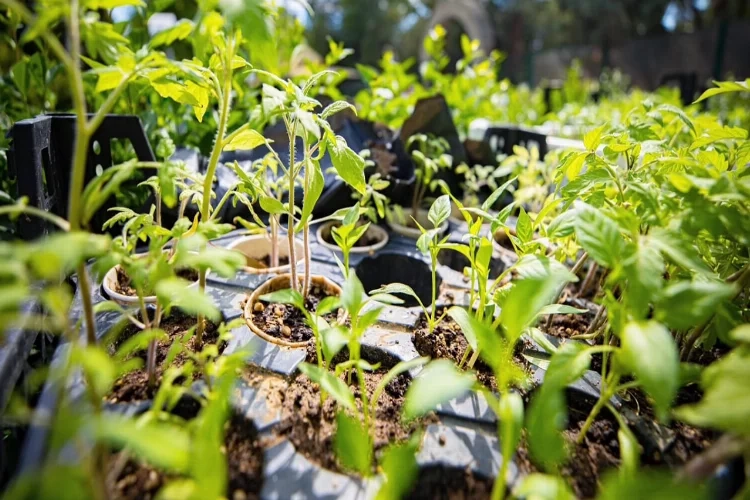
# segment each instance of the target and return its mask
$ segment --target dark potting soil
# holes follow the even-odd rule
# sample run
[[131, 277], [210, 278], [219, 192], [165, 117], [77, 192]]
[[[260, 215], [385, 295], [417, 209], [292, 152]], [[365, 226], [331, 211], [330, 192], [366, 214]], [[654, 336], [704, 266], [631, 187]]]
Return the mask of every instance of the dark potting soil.
[[252, 257], [245, 256], [247, 266], [257, 269], [267, 269], [272, 267], [276, 267], [285, 266], [289, 264], [289, 256], [280, 256], [278, 260], [278, 266], [272, 266], [271, 259], [271, 255], [266, 255], [260, 259], [256, 259]]
[[[360, 238], [354, 245], [354, 247], [363, 247], [370, 246], [376, 244], [382, 240], [375, 235], [374, 231], [370, 231], [368, 227], [368, 229]], [[323, 239], [328, 243], [332, 245], [336, 245], [330, 230], [322, 233]]]
[[486, 500], [490, 497], [494, 481], [475, 474], [468, 470], [447, 469], [440, 467], [432, 467], [420, 471], [414, 486], [406, 498], [410, 500]]
[[[587, 330], [590, 324], [590, 317], [585, 314], [556, 314], [552, 316], [552, 323], [549, 328], [546, 327], [542, 328], [544, 332], [552, 336], [560, 338], [571, 338], [571, 337], [584, 334]], [[540, 321], [540, 325], [545, 326], [548, 319], [544, 318]]]
[[[333, 447], [336, 428], [336, 415], [338, 407], [331, 395], [327, 397], [325, 402], [321, 407], [319, 386], [300, 374], [286, 390], [282, 408], [282, 422], [277, 431], [279, 435], [287, 437], [294, 445], [296, 450], [312, 461], [327, 469], [338, 472], [344, 472], [338, 463]], [[405, 394], [410, 380], [408, 375], [402, 374], [386, 386], [377, 404], [375, 414], [370, 416], [375, 420], [374, 448], [378, 450], [390, 444], [407, 440], [412, 432], [427, 422], [435, 421], [434, 417], [429, 417], [407, 425], [403, 424], [400, 417]], [[365, 372], [365, 381], [368, 394], [371, 395], [385, 373], [385, 368], [374, 372]], [[350, 386], [355, 396], [358, 407], [361, 411], [360, 391], [357, 376], [353, 374]], [[346, 375], [341, 374], [342, 380], [346, 380]]]
[[[569, 416], [568, 427], [562, 433], [569, 445], [568, 460], [560, 468], [560, 475], [567, 481], [577, 498], [594, 498], [598, 488], [598, 480], [604, 472], [620, 465], [619, 452], [619, 442], [617, 436], [617, 422], [604, 410], [590, 427], [582, 443], [576, 444], [579, 434], [589, 412], [578, 409], [574, 402], [569, 409]], [[524, 438], [517, 449], [515, 460], [521, 474], [528, 474], [542, 471], [532, 460], [526, 440]]]
[[[115, 291], [126, 296], [137, 296], [137, 292], [136, 289], [130, 286], [132, 280], [122, 268], [116, 268], [117, 282], [115, 286]], [[176, 270], [176, 275], [181, 278], [191, 282], [198, 281], [199, 277], [197, 270], [186, 268]], [[145, 292], [147, 295], [151, 295], [150, 291], [146, 290]]]
[[[592, 406], [591, 402], [586, 403], [569, 397], [569, 419], [567, 429], [562, 432], [570, 446], [567, 462], [560, 468], [560, 472], [571, 487], [578, 498], [594, 498], [597, 492], [598, 481], [607, 470], [621, 466], [618, 434], [618, 423], [608, 411], [603, 410], [590, 427], [582, 443], [577, 444], [581, 429]], [[705, 449], [719, 436], [714, 432], [696, 428], [674, 420], [668, 427], [675, 433], [674, 443], [670, 447], [666, 456], [657, 451], [650, 454], [643, 452], [641, 458], [642, 464], [646, 466], [680, 466]], [[637, 390], [629, 390], [630, 400], [628, 405], [646, 418], [654, 418], [652, 407], [643, 393]], [[540, 471], [532, 461], [525, 440], [523, 440], [516, 453], [516, 462], [521, 473], [531, 473]], [[700, 391], [694, 386], [689, 386], [680, 390], [676, 399], [675, 405], [692, 403], [700, 399]]]
[[[254, 324], [269, 335], [286, 341], [297, 342], [307, 342], [313, 338], [313, 333], [311, 329], [306, 323], [305, 317], [301, 311], [293, 305], [283, 304], [274, 304], [261, 301], [255, 303], [252, 315]], [[311, 283], [310, 289], [305, 300], [306, 309], [311, 312], [316, 311], [321, 300], [328, 296], [326, 292], [321, 286]], [[336, 319], [336, 313], [330, 313], [323, 317], [330, 323]]]
[[[675, 433], [673, 443], [664, 456], [655, 449], [651, 454], [645, 454], [642, 458], [643, 463], [656, 465], [667, 464], [673, 467], [682, 465], [706, 449], [719, 437], [719, 433], [711, 430], [698, 428], [677, 420], [669, 422], [669, 428]], [[632, 389], [627, 393], [633, 400], [631, 406], [640, 414], [655, 420], [655, 415], [651, 403], [643, 392], [639, 389]], [[691, 384], [680, 389], [674, 401], [674, 406], [697, 403], [703, 397], [703, 393], [697, 384]]]
[[[176, 342], [183, 342], [182, 338], [190, 328], [196, 325], [196, 319], [187, 315], [176, 313], [163, 319], [160, 326], [167, 334], [168, 339], [157, 342], [156, 355], [156, 383], [152, 388], [148, 383], [148, 377], [145, 366], [147, 357], [147, 350], [144, 349], [133, 354], [143, 360], [143, 366], [136, 370], [126, 373], [116, 380], [109, 395], [107, 396], [107, 400], [112, 403], [142, 401], [150, 399], [154, 396], [158, 388], [163, 373], [167, 367], [163, 366], [172, 345]], [[188, 352], [196, 351], [196, 339], [194, 335], [184, 342], [183, 350], [173, 359], [172, 366], [181, 366], [189, 359]], [[218, 338], [217, 326], [207, 321], [203, 339], [203, 345], [215, 343]], [[128, 325], [113, 346], [115, 350], [129, 338], [140, 331], [134, 325]], [[197, 379], [201, 378], [202, 374], [196, 372], [193, 376]], [[219, 346], [221, 351], [224, 346]]]
[[[234, 499], [258, 499], [262, 484], [263, 451], [254, 428], [241, 418], [233, 417], [225, 433], [225, 444], [228, 469], [228, 480], [227, 497]], [[121, 471], [109, 484], [111, 498], [119, 500], [149, 500], [156, 497], [158, 490], [175, 477], [132, 459], [128, 459]], [[114, 474], [120, 454], [112, 455], [109, 465], [109, 474]]]
[[[417, 351], [423, 356], [428, 356], [433, 359], [442, 358], [452, 359], [457, 365], [463, 359], [465, 351], [469, 346], [458, 324], [453, 321], [451, 317], [446, 316], [430, 334], [426, 318], [422, 314], [414, 333], [413, 342]], [[474, 365], [478, 380], [487, 387], [493, 390], [498, 390], [494, 374], [489, 366], [479, 358]], [[442, 310], [437, 313], [442, 315]]]

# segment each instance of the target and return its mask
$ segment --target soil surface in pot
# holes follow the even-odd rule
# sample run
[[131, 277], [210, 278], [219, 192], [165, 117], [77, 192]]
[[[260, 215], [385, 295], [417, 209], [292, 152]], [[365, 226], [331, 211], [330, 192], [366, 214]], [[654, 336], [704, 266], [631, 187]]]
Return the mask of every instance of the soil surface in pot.
[[[253, 308], [252, 317], [254, 323], [259, 329], [272, 336], [289, 342], [307, 342], [313, 338], [313, 331], [306, 323], [305, 317], [301, 311], [293, 305], [285, 304], [272, 304], [262, 301], [257, 301]], [[311, 282], [309, 292], [305, 300], [306, 309], [311, 312], [316, 311], [321, 300], [328, 296], [325, 289], [319, 285]], [[329, 313], [323, 317], [330, 323], [336, 319], [336, 313]]]
[[[134, 297], [137, 296], [137, 292], [135, 288], [131, 287], [131, 279], [123, 269], [118, 267], [116, 270], [117, 282], [114, 287], [114, 291], [126, 296], [130, 296]], [[176, 275], [181, 278], [191, 282], [199, 281], [199, 273], [193, 269], [185, 268], [176, 270]], [[147, 294], [151, 294], [147, 290]]]
[[278, 267], [285, 266], [289, 265], [289, 256], [280, 256], [278, 260], [278, 266], [272, 266], [271, 259], [271, 255], [266, 255], [260, 259], [252, 258], [254, 257], [245, 256], [246, 262], [247, 267], [251, 267], [257, 269], [267, 269], [273, 267]]
[[[452, 359], [455, 363], [460, 363], [468, 346], [467, 342], [458, 324], [453, 321], [451, 317], [446, 315], [433, 332], [429, 333], [428, 324], [425, 316], [421, 315], [414, 333], [413, 342], [417, 351], [423, 356], [428, 356], [433, 359], [442, 358]], [[484, 363], [481, 358], [476, 361], [474, 367], [479, 381], [488, 388], [497, 390], [496, 380], [491, 368]], [[439, 310], [438, 315], [443, 313]]]
[[[371, 231], [368, 227], [368, 229], [360, 238], [354, 245], [354, 247], [364, 247], [374, 245], [383, 240], [377, 237], [375, 231]], [[323, 231], [322, 234], [324, 240], [328, 243], [332, 245], [337, 245], [333, 238], [331, 230], [327, 231]], [[340, 226], [340, 224], [335, 224], [336, 228]]]
[[[191, 337], [185, 341], [181, 340], [189, 329], [196, 325], [196, 318], [183, 314], [175, 313], [161, 321], [161, 327], [167, 334], [167, 339], [158, 342], [156, 350], [156, 383], [152, 389], [148, 383], [148, 377], [145, 365], [148, 351], [144, 349], [133, 354], [143, 360], [143, 366], [122, 376], [115, 382], [107, 400], [112, 403], [142, 401], [150, 399], [156, 394], [163, 373], [167, 367], [163, 366], [173, 344], [183, 343], [183, 349], [172, 361], [173, 366], [182, 366], [189, 358], [188, 353], [195, 350], [195, 336]], [[217, 326], [210, 322], [207, 323], [203, 338], [204, 346], [211, 343], [215, 343], [218, 338]], [[138, 328], [133, 325], [128, 325], [113, 346], [116, 351], [126, 340], [139, 332]], [[203, 375], [195, 372], [194, 377], [199, 378]], [[218, 350], [223, 350], [223, 344]]]
[[[593, 403], [569, 399], [569, 416], [568, 427], [562, 433], [570, 447], [566, 463], [559, 470], [578, 498], [592, 498], [596, 496], [599, 480], [606, 471], [621, 466], [618, 435], [618, 424], [612, 415], [605, 410], [595, 419], [582, 443], [577, 444], [578, 437]], [[666, 457], [657, 451], [651, 454], [642, 453], [641, 460], [644, 465], [676, 467], [683, 464], [709, 446], [716, 436], [713, 432], [695, 428], [681, 422], [673, 421], [669, 427], [675, 434], [675, 440]], [[541, 472], [532, 461], [526, 442], [522, 440], [515, 457], [520, 472], [525, 473]], [[629, 405], [647, 418], [654, 418], [650, 403], [640, 391], [632, 390], [628, 392], [634, 399]], [[696, 389], [686, 388], [679, 392], [674, 405], [685, 404], [696, 401], [700, 398]]]
[[[468, 344], [459, 326], [451, 317], [446, 315], [430, 335], [425, 315], [421, 314], [413, 336], [413, 342], [417, 351], [423, 356], [428, 356], [434, 359], [439, 358], [451, 359], [458, 364], [462, 360]], [[491, 368], [479, 357], [473, 366], [480, 383], [493, 390], [497, 390], [497, 384]], [[515, 360], [522, 368], [528, 368], [528, 362], [519, 354], [517, 349]], [[518, 343], [518, 347], [522, 345], [523, 340]], [[438, 311], [438, 318], [443, 312]]]
[[414, 486], [407, 497], [410, 500], [485, 500], [490, 498], [494, 481], [475, 474], [468, 470], [448, 469], [440, 467], [431, 467], [420, 471]]
[[[263, 451], [253, 427], [245, 420], [234, 416], [226, 431], [225, 444], [228, 467], [228, 481], [227, 498], [258, 499], [262, 485]], [[151, 499], [156, 497], [158, 490], [175, 477], [132, 459], [128, 459], [121, 471], [109, 485], [111, 498], [121, 500]], [[116, 454], [110, 459], [108, 475], [113, 473], [121, 454]]]
[[[609, 469], [619, 467], [620, 463], [619, 454], [619, 443], [617, 435], [618, 426], [615, 420], [604, 410], [590, 427], [582, 444], [576, 444], [581, 429], [586, 419], [587, 413], [572, 406], [569, 410], [569, 420], [567, 429], [562, 432], [566, 442], [570, 444], [568, 459], [560, 468], [560, 473], [570, 486], [577, 498], [592, 498], [596, 496], [599, 477]], [[529, 474], [543, 471], [532, 462], [526, 439], [523, 439], [517, 449], [515, 459], [521, 473]]]
[[560, 338], [571, 338], [571, 337], [584, 334], [588, 328], [590, 323], [590, 318], [585, 314], [556, 314], [552, 316], [552, 324], [547, 329], [546, 324], [547, 319], [545, 318], [540, 321], [540, 325], [544, 326], [543, 331], [549, 335]]
[[[333, 446], [336, 429], [336, 415], [338, 406], [330, 394], [321, 407], [319, 386], [300, 374], [286, 390], [282, 410], [282, 422], [277, 432], [290, 440], [298, 451], [312, 461], [329, 470], [343, 472], [337, 461]], [[410, 380], [408, 375], [402, 374], [386, 386], [377, 404], [375, 414], [370, 416], [375, 419], [375, 449], [378, 450], [390, 444], [407, 440], [412, 432], [425, 423], [436, 419], [429, 416], [422, 420], [406, 425], [401, 422], [401, 410]], [[374, 372], [365, 372], [365, 382], [370, 396], [387, 371], [383, 369]], [[353, 374], [350, 386], [355, 396], [358, 407], [361, 411], [360, 392], [356, 374]], [[346, 375], [342, 374], [341, 378], [346, 381]]]
[[[642, 458], [643, 463], [656, 465], [667, 464], [672, 466], [684, 464], [692, 458], [706, 449], [719, 437], [719, 433], [711, 430], [698, 428], [677, 420], [671, 420], [668, 427], [675, 433], [673, 445], [669, 449], [668, 454], [664, 456], [656, 450], [649, 454], [645, 454]], [[638, 413], [652, 419], [656, 419], [651, 403], [643, 392], [639, 389], [631, 389], [627, 394], [634, 399], [630, 406], [638, 410]], [[681, 388], [678, 392], [674, 402], [675, 407], [682, 405], [698, 403], [704, 394], [696, 383]]]

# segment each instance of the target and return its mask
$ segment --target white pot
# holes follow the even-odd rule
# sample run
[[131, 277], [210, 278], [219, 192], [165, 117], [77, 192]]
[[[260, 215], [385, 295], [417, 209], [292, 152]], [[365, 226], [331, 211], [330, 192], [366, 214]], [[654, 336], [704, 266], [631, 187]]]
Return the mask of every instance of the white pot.
[[[377, 238], [377, 243], [365, 246], [354, 246], [349, 253], [356, 254], [370, 254], [382, 248], [387, 244], [389, 239], [388, 232], [380, 226], [371, 223], [362, 238], [368, 236]], [[335, 244], [327, 241], [323, 236], [329, 236], [334, 225], [339, 224], [337, 221], [328, 221], [317, 228], [316, 234], [318, 242], [325, 247], [333, 251], [341, 253], [341, 249]]]
[[[398, 234], [416, 240], [422, 235], [421, 231], [417, 228], [413, 228], [402, 224], [393, 220], [393, 215], [390, 215], [388, 222], [392, 230]], [[428, 218], [429, 209], [418, 209], [417, 222], [423, 227], [427, 229], [432, 229], [433, 225]], [[445, 221], [438, 228], [441, 235], [447, 231], [449, 222]], [[404, 210], [404, 214], [408, 221], [410, 220], [411, 214], [411, 209]]]
[[[252, 235], [238, 239], [231, 243], [227, 248], [238, 252], [252, 259], [259, 260], [271, 254], [272, 244], [270, 236], [266, 234]], [[288, 264], [275, 267], [263, 268], [248, 266], [243, 267], [244, 271], [250, 274], [256, 274], [285, 273], [290, 271], [290, 266]], [[289, 249], [288, 238], [286, 234], [282, 235], [280, 234], [278, 238], [278, 252], [279, 258], [285, 257], [289, 258]], [[297, 264], [304, 262], [304, 247], [303, 243], [295, 239], [295, 248]]]
[[[109, 298], [123, 305], [128, 306], [138, 304], [139, 301], [138, 296], [133, 296], [125, 295], [115, 291], [118, 287], [118, 283], [117, 270], [121, 267], [118, 265], [112, 268], [105, 274], [103, 282], [103, 287]], [[154, 295], [150, 295], [143, 298], [144, 303], [149, 304], [156, 303], [158, 298]], [[198, 279], [189, 285], [188, 288], [193, 288], [198, 286], [199, 282]]]

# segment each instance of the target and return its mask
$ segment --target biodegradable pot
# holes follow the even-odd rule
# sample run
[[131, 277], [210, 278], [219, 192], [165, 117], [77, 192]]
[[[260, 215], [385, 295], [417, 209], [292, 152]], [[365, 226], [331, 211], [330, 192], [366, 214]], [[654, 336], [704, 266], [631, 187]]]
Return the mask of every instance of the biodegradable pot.
[[[105, 274], [102, 285], [109, 298], [123, 305], [128, 306], [136, 304], [139, 302], [138, 296], [131, 296], [120, 293], [116, 291], [118, 283], [117, 271], [121, 268], [117, 265], [112, 268]], [[143, 298], [144, 302], [147, 304], [152, 304], [157, 302], [157, 297], [154, 295], [150, 295]], [[188, 287], [193, 288], [198, 286], [199, 281], [197, 280], [191, 283]]]
[[[227, 248], [238, 252], [242, 254], [247, 258], [259, 260], [271, 254], [272, 244], [270, 236], [266, 234], [261, 234], [240, 238], [232, 242]], [[247, 274], [272, 274], [287, 273], [291, 270], [289, 264], [274, 267], [262, 268], [247, 265], [242, 268]], [[278, 252], [279, 258], [285, 257], [289, 258], [289, 248], [288, 239], [285, 235], [278, 238]], [[295, 247], [298, 264], [304, 261], [304, 247], [303, 243], [295, 239]]]
[[[349, 253], [356, 254], [370, 254], [382, 248], [388, 243], [389, 239], [388, 232], [378, 225], [370, 224], [367, 230], [362, 237], [368, 237], [378, 239], [377, 243], [371, 245], [361, 246], [354, 246]], [[332, 239], [331, 233], [332, 229], [338, 222], [334, 221], [330, 221], [321, 225], [317, 229], [316, 234], [318, 242], [323, 246], [333, 251], [341, 253], [341, 249], [335, 244], [328, 241], [326, 237]]]
[[[255, 303], [260, 301], [260, 297], [265, 294], [289, 288], [291, 280], [291, 274], [282, 274], [267, 281], [253, 291], [245, 304], [243, 315], [246, 323], [250, 330], [258, 336], [267, 341], [274, 344], [292, 348], [306, 348], [308, 342], [292, 342], [277, 338], [268, 334], [256, 325], [253, 320], [253, 312]], [[341, 288], [336, 284], [324, 276], [312, 275], [310, 278], [310, 284], [319, 286], [325, 290], [330, 296], [340, 296], [342, 292]], [[298, 276], [298, 280], [301, 286], [303, 282], [303, 276]]]
[[[393, 215], [389, 214], [388, 223], [393, 231], [400, 235], [416, 240], [420, 237], [422, 233], [418, 228], [405, 225], [394, 220]], [[429, 221], [428, 217], [429, 209], [418, 209], [417, 221], [421, 226], [429, 229], [433, 227], [432, 223]], [[445, 221], [438, 228], [441, 235], [447, 231], [449, 222]], [[404, 210], [404, 215], [410, 220], [411, 209]]]

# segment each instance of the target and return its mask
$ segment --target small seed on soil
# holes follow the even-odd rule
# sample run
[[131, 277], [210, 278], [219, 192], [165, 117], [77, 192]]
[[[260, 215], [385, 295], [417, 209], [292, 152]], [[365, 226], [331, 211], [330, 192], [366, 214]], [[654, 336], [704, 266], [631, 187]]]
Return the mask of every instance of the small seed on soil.
[[281, 327], [281, 334], [286, 337], [290, 337], [291, 335], [291, 328], [288, 326], [285, 325]]
[[444, 446], [446, 442], [446, 440], [445, 436], [441, 434], [438, 439], [440, 446]]
[[280, 307], [276, 307], [278, 308], [275, 308], [274, 312], [277, 317], [282, 317], [284, 314], [284, 309]]
[[256, 302], [253, 308], [255, 312], [262, 312], [265, 308], [265, 306], [260, 302]]
[[149, 490], [156, 487], [157, 486], [159, 481], [159, 477], [156, 471], [152, 470], [149, 473], [148, 480], [147, 480], [145, 485], [145, 489]]

